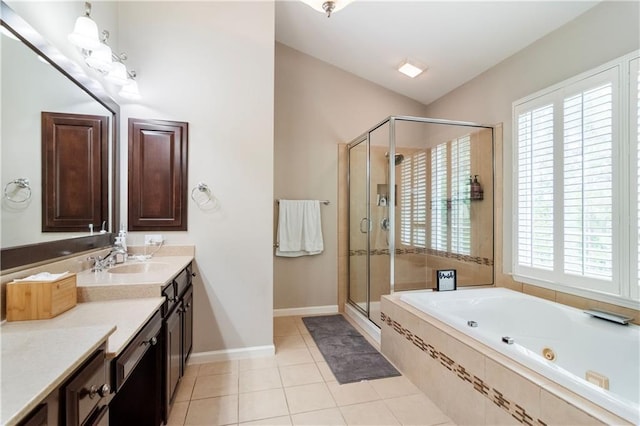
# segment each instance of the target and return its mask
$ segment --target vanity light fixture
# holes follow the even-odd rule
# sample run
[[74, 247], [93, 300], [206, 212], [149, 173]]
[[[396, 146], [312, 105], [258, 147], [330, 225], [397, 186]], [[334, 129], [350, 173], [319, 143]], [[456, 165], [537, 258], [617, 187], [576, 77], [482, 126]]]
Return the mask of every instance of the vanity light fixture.
[[345, 7], [354, 0], [301, 0], [306, 4], [316, 10], [320, 12], [326, 13], [328, 18], [331, 17], [331, 13], [337, 12]]
[[398, 67], [398, 71], [406, 75], [411, 78], [414, 78], [421, 74], [426, 68], [422, 68], [416, 65], [409, 62], [410, 61], [406, 61]]
[[123, 53], [119, 55], [114, 54], [111, 48], [107, 43], [109, 36], [109, 32], [105, 30], [101, 32], [101, 37], [98, 36], [98, 25], [90, 18], [91, 8], [91, 3], [85, 1], [85, 16], [78, 17], [73, 33], [68, 36], [69, 41], [80, 49], [87, 66], [98, 71], [103, 77], [108, 82], [121, 87], [118, 93], [121, 97], [129, 99], [139, 99], [140, 96], [135, 78], [136, 75], [134, 71], [129, 72], [123, 62], [127, 59], [127, 55]]
[[74, 30], [71, 34], [68, 35], [68, 40], [73, 44], [81, 49], [90, 50], [97, 48], [100, 44], [99, 34], [97, 25], [90, 16], [91, 12], [91, 3], [85, 1], [85, 15], [78, 17], [75, 23]]
[[129, 78], [126, 84], [122, 86], [122, 87], [118, 94], [121, 98], [132, 100], [137, 100], [141, 98], [139, 91], [137, 82], [135, 79], [137, 76], [136, 72], [133, 69], [129, 74]]
[[113, 67], [112, 49], [106, 44], [109, 36], [109, 32], [105, 30], [102, 33], [103, 37], [102, 42], [86, 56], [85, 61], [88, 66], [102, 72], [109, 72]]

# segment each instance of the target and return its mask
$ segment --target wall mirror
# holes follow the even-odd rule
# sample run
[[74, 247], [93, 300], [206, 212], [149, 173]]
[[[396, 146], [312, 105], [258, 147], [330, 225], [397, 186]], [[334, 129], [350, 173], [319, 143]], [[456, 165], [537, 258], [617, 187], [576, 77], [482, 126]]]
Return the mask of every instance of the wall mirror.
[[[64, 56], [9, 7], [2, 1], [2, 33], [1, 150], [1, 179], [2, 193], [0, 242], [2, 251], [1, 266], [2, 271], [29, 264], [71, 255], [78, 252], [106, 246], [111, 243], [112, 233], [118, 226], [118, 189], [119, 184], [117, 129], [119, 107], [107, 94], [102, 87], [83, 71], [81, 67]], [[96, 224], [94, 234], [90, 235], [88, 228], [81, 232], [42, 232], [42, 204], [44, 195], [42, 186], [41, 115], [45, 111], [74, 114], [84, 114], [107, 117], [107, 169], [104, 177], [108, 180], [106, 197], [108, 208], [105, 223], [106, 233], [99, 234], [102, 223]]]

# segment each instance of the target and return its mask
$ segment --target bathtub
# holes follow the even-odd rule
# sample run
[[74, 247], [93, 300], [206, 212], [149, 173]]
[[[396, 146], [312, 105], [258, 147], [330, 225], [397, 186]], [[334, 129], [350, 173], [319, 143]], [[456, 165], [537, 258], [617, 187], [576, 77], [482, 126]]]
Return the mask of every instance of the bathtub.
[[[503, 288], [487, 288], [444, 292], [414, 292], [402, 294], [400, 300], [430, 315], [546, 377], [619, 416], [635, 424], [640, 424], [640, 327], [633, 325], [620, 325], [591, 317], [580, 310]], [[587, 371], [595, 372], [598, 379], [608, 378], [609, 391], [585, 380]], [[504, 342], [502, 337], [514, 339], [511, 344]], [[543, 352], [554, 360], [550, 361], [544, 357]]]

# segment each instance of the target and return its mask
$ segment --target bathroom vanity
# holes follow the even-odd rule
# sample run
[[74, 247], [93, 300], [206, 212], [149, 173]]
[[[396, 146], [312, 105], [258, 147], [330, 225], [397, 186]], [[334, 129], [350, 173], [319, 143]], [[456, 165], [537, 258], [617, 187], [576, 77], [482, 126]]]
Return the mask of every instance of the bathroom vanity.
[[120, 270], [97, 272], [84, 271], [77, 274], [79, 305], [51, 320], [10, 322], [1, 326], [2, 338], [3, 379], [1, 384], [2, 402], [0, 424], [41, 425], [120, 425], [124, 424], [159, 425], [167, 421], [178, 383], [183, 374], [192, 346], [193, 310], [192, 260], [191, 256], [157, 256], [150, 262], [129, 262], [119, 266]]

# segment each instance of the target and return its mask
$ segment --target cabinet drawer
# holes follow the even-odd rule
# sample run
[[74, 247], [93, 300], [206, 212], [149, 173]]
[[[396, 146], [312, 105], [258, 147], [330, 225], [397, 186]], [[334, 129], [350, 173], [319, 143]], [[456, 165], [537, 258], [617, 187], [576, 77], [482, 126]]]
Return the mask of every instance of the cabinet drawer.
[[176, 284], [177, 289], [176, 290], [178, 296], [181, 296], [187, 287], [191, 284], [192, 278], [191, 271], [192, 273], [192, 267], [190, 263], [186, 268], [181, 271], [175, 278], [174, 281]]
[[127, 347], [121, 355], [114, 361], [115, 365], [115, 380], [116, 392], [120, 389], [136, 366], [150, 347], [159, 343], [158, 339], [162, 326], [162, 322], [160, 312], [156, 312], [134, 339]]
[[78, 372], [70, 382], [64, 387], [66, 420], [66, 425], [71, 426], [77, 426], [83, 424], [88, 417], [92, 414], [95, 409], [101, 405], [106, 405], [107, 398], [110, 392], [110, 388], [108, 384], [105, 366], [104, 350], [99, 350], [95, 354]]

